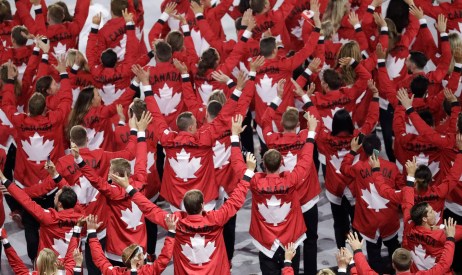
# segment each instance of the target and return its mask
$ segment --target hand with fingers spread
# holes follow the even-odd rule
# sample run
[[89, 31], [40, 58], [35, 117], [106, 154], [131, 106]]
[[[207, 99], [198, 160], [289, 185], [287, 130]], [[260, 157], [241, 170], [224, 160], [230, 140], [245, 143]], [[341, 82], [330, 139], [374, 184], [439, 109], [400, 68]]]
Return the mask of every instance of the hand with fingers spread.
[[414, 177], [417, 169], [416, 157], [414, 156], [412, 160], [407, 160], [405, 164], [406, 172], [407, 172], [407, 176]]
[[369, 158], [369, 164], [373, 170], [375, 168], [380, 168], [380, 161], [378, 157], [379, 156], [377, 156], [373, 153]]
[[144, 85], [149, 85], [149, 71], [145, 70], [139, 65], [138, 66], [137, 64], [132, 66], [132, 71], [136, 76], [142, 83]]
[[359, 142], [359, 136], [353, 138], [350, 144], [351, 148], [352, 151], [357, 152], [358, 152], [362, 145]]
[[308, 130], [311, 131], [316, 131], [317, 125], [318, 125], [318, 121], [315, 116], [310, 113], [311, 112], [306, 112], [304, 116], [307, 120], [308, 126]]
[[381, 13], [374, 12], [373, 16], [374, 18], [374, 20], [376, 24], [377, 25], [382, 28], [383, 27], [387, 27], [387, 23], [381, 14]]
[[248, 19], [248, 21], [246, 26], [247, 26], [246, 30], [251, 32], [256, 26], [257, 25], [256, 20], [252, 13], [251, 13]]
[[456, 102], [458, 102], [458, 100], [456, 96], [455, 96], [451, 90], [446, 87], [445, 87], [443, 92], [444, 92], [445, 97], [447, 101], [451, 103]]
[[63, 260], [59, 259], [58, 258], [54, 264], [58, 270], [63, 271], [65, 270], [65, 266]]
[[410, 98], [407, 91], [405, 88], [400, 88], [397, 94], [397, 97], [401, 104], [405, 109], [410, 109], [408, 108], [412, 107], [412, 103], [414, 98], [414, 96], [413, 94]]
[[38, 38], [40, 39], [36, 39], [36, 43], [39, 48], [44, 52], [42, 53], [48, 54], [48, 53], [50, 49], [50, 42], [48, 39], [47, 43], [43, 42], [42, 39]]
[[218, 71], [213, 71], [211, 75], [213, 79], [221, 83], [226, 84], [231, 78], [225, 74], [220, 70]]
[[95, 230], [95, 231], [101, 226], [103, 222], [98, 222], [98, 217], [99, 216], [90, 214], [90, 215], [87, 216], [86, 221], [87, 226], [87, 230]]
[[442, 14], [440, 14], [439, 13], [437, 22], [435, 26], [439, 33], [444, 33], [446, 32], [447, 24], [447, 18]]
[[83, 259], [83, 255], [81, 251], [80, 252], [78, 248], [74, 249], [73, 254], [73, 258], [75, 262], [76, 267], [82, 267]]
[[60, 74], [63, 73], [67, 73], [66, 58], [64, 54], [60, 56], [58, 56], [56, 57], [57, 61], [57, 65], [53, 65], [53, 66]]
[[119, 115], [119, 121], [121, 121], [125, 122], [126, 118], [124, 112], [123, 106], [121, 104], [117, 104], [116, 106], [118, 117]]
[[344, 58], [340, 58], [338, 61], [338, 63], [339, 63], [341, 67], [345, 67], [350, 65], [350, 64], [353, 59], [350, 57], [342, 57]]
[[96, 14], [92, 17], [92, 23], [99, 26], [101, 22], [102, 18], [102, 13], [100, 12]]
[[322, 63], [320, 58], [315, 58], [309, 63], [308, 68], [309, 70], [314, 73], [318, 73], [320, 72], [322, 68], [321, 67], [321, 63]]
[[170, 17], [173, 14], [177, 13], [176, 12], [177, 3], [176, 3], [172, 1], [168, 3], [165, 7], [164, 12], [168, 14]]
[[195, 14], [202, 13], [202, 15], [204, 11], [204, 7], [196, 2], [195, 1], [191, 1], [191, 9], [194, 13]]
[[349, 23], [354, 27], [357, 24], [359, 24], [359, 18], [357, 14], [353, 11], [351, 12], [350, 13], [348, 19]]
[[241, 71], [240, 70], [236, 79], [237, 83], [236, 85], [236, 89], [240, 91], [243, 91], [248, 80], [247, 74], [245, 72]]
[[109, 177], [112, 181], [112, 182], [116, 184], [122, 188], [125, 189], [130, 185], [129, 180], [129, 178], [126, 172], [123, 177], [119, 176], [115, 174], [110, 174]]
[[410, 5], [409, 12], [419, 20], [424, 18], [424, 13], [421, 7], [417, 7], [413, 5], [411, 7]]
[[383, 1], [384, 0], [374, 0], [371, 2], [371, 6], [374, 6], [376, 8], [382, 5]]
[[383, 48], [381, 44], [382, 43], [378, 43], [376, 47], [376, 51], [377, 59], [385, 59], [386, 57], [386, 49]]
[[141, 132], [145, 132], [147, 128], [152, 121], [152, 114], [148, 111], [144, 111], [141, 116], [140, 120], [136, 120], [136, 128]]
[[445, 220], [444, 221], [445, 229], [445, 233], [448, 238], [453, 238], [455, 237], [456, 229], [457, 222], [452, 218], [451, 217]]
[[347, 248], [343, 247], [341, 247], [336, 254], [337, 264], [338, 268], [341, 269], [346, 269], [351, 261], [352, 257], [353, 257], [351, 253]]
[[284, 247], [285, 253], [285, 261], [290, 261], [290, 263], [296, 254], [296, 251], [295, 244], [291, 242], [286, 246]]
[[136, 125], [137, 119], [137, 118], [135, 114], [134, 114], [130, 117], [129, 121], [129, 125], [130, 129], [137, 129], [137, 123]]
[[188, 74], [188, 69], [187, 65], [183, 62], [179, 61], [178, 59], [174, 58], [173, 61], [174, 66], [176, 67], [178, 71], [180, 71], [181, 74]]
[[176, 215], [172, 214], [170, 214], [166, 216], [165, 219], [168, 230], [169, 231], [175, 232], [176, 230], [176, 226], [179, 220], [179, 219]]
[[253, 171], [255, 170], [256, 166], [256, 159], [254, 155], [252, 153], [248, 152], [246, 156], [246, 165], [248, 170]]
[[457, 148], [460, 150], [458, 151], [462, 151], [462, 135], [460, 132], [459, 134], [457, 134], [456, 138], [456, 142]]
[[134, 17], [133, 13], [129, 13], [128, 10], [129, 9], [126, 9], [122, 11], [122, 14], [124, 19], [126, 23], [134, 23]]
[[3, 183], [3, 182], [7, 180], [7, 179], [4, 175], [1, 169], [0, 170], [0, 182], [1, 180], [0, 185], [1, 183], [3, 187], [4, 186]]
[[79, 148], [75, 143], [71, 141], [71, 154], [75, 157], [73, 158], [78, 159], [80, 157]]
[[305, 93], [309, 96], [311, 96], [314, 92], [316, 88], [316, 86], [314, 82], [312, 82], [308, 87], [307, 93]]
[[351, 247], [353, 251], [355, 251], [362, 248], [364, 241], [365, 240], [360, 241], [357, 233], [355, 232], [350, 232], [347, 237], [347, 242]]
[[373, 97], [374, 97], [378, 98], [379, 96], [379, 92], [376, 86], [376, 84], [374, 80], [373, 79], [369, 79], [367, 85], [368, 83], [368, 86], [369, 90], [373, 93]]
[[263, 56], [258, 56], [255, 58], [249, 63], [250, 71], [257, 72], [260, 67], [265, 63], [265, 57]]
[[245, 130], [246, 126], [242, 127], [243, 117], [243, 116], [239, 114], [232, 118], [232, 124], [231, 131], [232, 135], [239, 135]]
[[87, 217], [84, 216], [80, 217], [77, 221], [76, 226], [80, 227], [84, 227], [83, 226], [86, 222], [86, 218]]
[[286, 79], [282, 78], [284, 79], [280, 79], [277, 84], [277, 96], [282, 99], [284, 91], [285, 83], [286, 83]]

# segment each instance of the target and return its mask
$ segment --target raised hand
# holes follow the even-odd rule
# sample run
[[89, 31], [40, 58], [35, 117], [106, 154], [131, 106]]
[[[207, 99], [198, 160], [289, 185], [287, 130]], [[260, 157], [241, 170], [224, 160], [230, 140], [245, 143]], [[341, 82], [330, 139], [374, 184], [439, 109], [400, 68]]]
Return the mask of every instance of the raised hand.
[[368, 83], [368, 86], [369, 90], [373, 93], [373, 97], [379, 97], [379, 92], [376, 86], [376, 84], [374, 80], [373, 79], [369, 79], [367, 85]]
[[249, 65], [250, 69], [250, 71], [257, 72], [260, 67], [265, 63], [265, 57], [263, 56], [257, 56], [256, 58], [251, 61], [250, 61]]
[[218, 71], [213, 71], [211, 75], [213, 79], [221, 83], [226, 84], [230, 79], [230, 77], [225, 74], [220, 70]]
[[354, 27], [357, 24], [359, 24], [359, 18], [357, 14], [353, 11], [351, 12], [350, 13], [348, 19], [349, 23]]
[[176, 13], [176, 11], [177, 3], [176, 3], [172, 1], [173, 2], [169, 2], [166, 6], [164, 10], [164, 12], [170, 15], [171, 17], [171, 15]]
[[309, 63], [308, 68], [309, 70], [314, 73], [319, 73], [321, 70], [322, 69], [320, 65], [322, 63], [320, 58], [315, 58]]
[[353, 251], [355, 251], [362, 248], [364, 241], [365, 240], [359, 241], [359, 238], [356, 232], [350, 232], [347, 237], [347, 242], [351, 247]]
[[129, 9], [126, 9], [122, 11], [122, 14], [124, 19], [126, 23], [134, 23], [134, 17], [133, 13], [129, 13], [128, 10]]
[[369, 164], [371, 167], [372, 168], [380, 168], [380, 161], [377, 156], [373, 153], [369, 158]]
[[41, 38], [43, 37], [38, 37], [40, 38], [36, 38], [36, 45], [44, 52], [42, 53], [48, 54], [48, 53], [50, 49], [50, 42], [48, 38], [47, 43], [44, 43]]
[[451, 90], [446, 87], [444, 89], [444, 94], [447, 101], [451, 103], [453, 102], [457, 102], [458, 100], [456, 96], [455, 96]]
[[460, 134], [457, 134], [456, 139], [456, 143], [457, 147], [459, 150], [460, 152], [462, 149], [462, 134], [458, 133]]
[[444, 33], [446, 32], [447, 24], [447, 18], [442, 14], [440, 14], [439, 13], [437, 22], [435, 26], [439, 33]]
[[280, 79], [277, 84], [277, 96], [282, 99], [284, 91], [285, 83], [286, 83], [286, 79], [284, 78], [282, 79]]
[[123, 108], [124, 107], [120, 104], [117, 104], [116, 106], [118, 117], [119, 115], [119, 121], [124, 121], [125, 123], [126, 118], [123, 111], [124, 111]]
[[252, 153], [248, 152], [246, 156], [246, 165], [248, 170], [254, 171], [256, 167], [256, 159], [254, 155]]
[[412, 103], [414, 98], [414, 96], [413, 94], [410, 98], [407, 91], [405, 88], [400, 88], [397, 93], [397, 97], [401, 104], [405, 109], [412, 107]]
[[351, 148], [352, 151], [357, 152], [360, 148], [362, 146], [359, 142], [359, 136], [353, 138], [350, 144]]
[[174, 60], [173, 58], [173, 63], [174, 65], [181, 74], [188, 74], [188, 69], [187, 65], [183, 62], [182, 62], [175, 58]]
[[421, 7], [417, 7], [414, 5], [412, 5], [411, 7], [410, 5], [409, 12], [419, 20], [423, 18], [424, 18], [424, 13]]
[[239, 135], [245, 130], [246, 126], [242, 127], [243, 117], [243, 116], [239, 114], [232, 118], [232, 125], [231, 129], [232, 135]]
[[66, 59], [65, 55], [64, 54], [60, 56], [56, 56], [57, 62], [58, 62], [57, 65], [53, 65], [53, 66], [59, 73], [63, 73], [67, 72]]
[[83, 262], [83, 256], [82, 252], [78, 249], [76, 249], [78, 248], [74, 249], [73, 254], [73, 258], [75, 262], [76, 267], [81, 267]]
[[45, 163], [44, 167], [52, 178], [56, 177], [58, 174], [58, 173], [54, 164], [51, 160], [46, 162]]
[[247, 82], [248, 78], [247, 79], [247, 74], [243, 71], [239, 71], [237, 78], [236, 90], [237, 89], [243, 91], [244, 88]]
[[101, 22], [102, 18], [102, 13], [100, 13], [102, 12], [98, 13], [92, 17], [92, 23], [99, 26]]
[[80, 227], [84, 227], [83, 226], [86, 222], [86, 217], [83, 216], [79, 218], [76, 224], [76, 226]]
[[122, 177], [118, 176], [114, 174], [110, 174], [109, 177], [112, 181], [114, 183], [121, 187], [121, 188], [126, 189], [129, 185], [129, 179], [127, 174], [125, 173], [126, 174]]
[[298, 83], [292, 78], [291, 77], [291, 81], [294, 87], [293, 91], [295, 95], [299, 96], [300, 97], [301, 97], [306, 94], [306, 93]]
[[63, 261], [61, 259], [57, 259], [55, 263], [54, 264], [58, 270], [62, 270], [63, 271], [65, 270], [65, 266]]
[[378, 43], [376, 47], [376, 51], [377, 59], [385, 59], [386, 57], [386, 49], [383, 48], [381, 44], [382, 43]]
[[73, 142], [71, 140], [71, 155], [73, 155], [75, 159], [78, 159], [80, 157], [79, 150], [78, 146]]
[[405, 165], [406, 171], [408, 176], [413, 177], [415, 176], [415, 173], [417, 169], [416, 157], [414, 156], [412, 160], [407, 160]]
[[350, 57], [342, 57], [344, 58], [340, 58], [338, 61], [338, 62], [342, 68], [343, 67], [349, 66], [352, 60], [352, 58]]
[[381, 13], [374, 12], [373, 16], [374, 18], [375, 23], [380, 27], [387, 27], [387, 24], [385, 20], [381, 14]]
[[195, 14], [202, 13], [203, 15], [204, 10], [203, 6], [198, 4], [197, 2], [193, 1], [191, 1], [191, 9], [194, 13]]
[[296, 251], [295, 244], [291, 242], [286, 246], [284, 247], [285, 251], [285, 261], [292, 261], [292, 260], [296, 254]]
[[136, 126], [138, 130], [139, 131], [144, 132], [152, 121], [153, 118], [152, 117], [151, 113], [148, 111], [144, 111], [141, 116], [140, 120], [136, 120]]
[[317, 127], [318, 123], [318, 121], [315, 116], [314, 117], [311, 113], [307, 112], [305, 115], [306, 120], [307, 118], [308, 126], [308, 130], [311, 131], [315, 131]]
[[98, 217], [99, 216], [90, 214], [91, 215], [87, 216], [86, 221], [87, 226], [87, 230], [97, 230], [102, 224], [102, 222], [98, 222]]
[[456, 227], [457, 223], [454, 219], [450, 217], [444, 221], [445, 229], [446, 236], [449, 237], [454, 238], [456, 231]]
[[347, 268], [352, 258], [353, 257], [351, 253], [347, 248], [343, 247], [341, 247], [336, 254], [337, 264], [338, 268]]
[[173, 214], [168, 214], [165, 219], [167, 226], [168, 230], [171, 231], [175, 231], [176, 229], [177, 222], [179, 221], [179, 218]]
[[132, 71], [136, 76], [142, 83], [144, 85], [149, 85], [149, 71], [143, 69], [140, 65], [136, 64], [132, 66]]

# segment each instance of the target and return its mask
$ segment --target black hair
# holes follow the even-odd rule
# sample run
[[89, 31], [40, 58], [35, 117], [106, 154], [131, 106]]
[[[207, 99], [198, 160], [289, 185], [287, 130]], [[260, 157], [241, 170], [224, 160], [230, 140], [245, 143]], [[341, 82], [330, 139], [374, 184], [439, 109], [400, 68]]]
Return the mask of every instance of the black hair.
[[345, 132], [351, 135], [354, 133], [354, 127], [352, 119], [348, 111], [344, 109], [340, 109], [334, 114], [332, 122], [332, 135], [335, 136], [339, 135], [340, 133]]

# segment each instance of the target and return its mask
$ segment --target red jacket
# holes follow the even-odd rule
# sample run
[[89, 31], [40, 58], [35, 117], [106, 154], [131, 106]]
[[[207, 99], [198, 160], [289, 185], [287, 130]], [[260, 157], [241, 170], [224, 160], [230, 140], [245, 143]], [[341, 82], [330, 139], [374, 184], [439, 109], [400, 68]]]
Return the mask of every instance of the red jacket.
[[443, 15], [448, 19], [447, 23], [447, 27], [448, 31], [453, 31], [461, 33], [462, 29], [460, 23], [462, 23], [462, 18], [459, 14], [462, 9], [462, 2], [458, 0], [454, 1], [450, 3], [438, 3], [435, 5], [426, 1], [422, 0], [417, 0], [415, 3], [416, 6], [420, 6], [424, 11], [424, 14], [437, 20], [439, 14]]

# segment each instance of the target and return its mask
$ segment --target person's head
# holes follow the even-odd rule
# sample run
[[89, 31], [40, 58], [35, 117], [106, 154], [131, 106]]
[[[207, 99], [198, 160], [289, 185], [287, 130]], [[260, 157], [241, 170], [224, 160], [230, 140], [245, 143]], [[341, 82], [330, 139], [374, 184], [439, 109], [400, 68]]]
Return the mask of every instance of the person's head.
[[323, 21], [321, 25], [321, 32], [325, 39], [326, 40], [330, 40], [335, 33], [336, 31], [331, 21], [329, 20], [325, 20], [327, 21]]
[[348, 135], [352, 135], [354, 131], [354, 125], [351, 116], [348, 111], [344, 109], [341, 109], [336, 111], [333, 117], [332, 124], [332, 134], [333, 136], [337, 136], [342, 133]]
[[34, 93], [30, 98], [28, 102], [28, 106], [29, 114], [32, 118], [33, 117], [39, 116], [44, 114], [46, 107], [46, 100], [44, 96], [42, 94], [38, 93]]
[[282, 160], [282, 156], [280, 152], [274, 149], [269, 149], [263, 156], [263, 163], [267, 173], [277, 173], [279, 170]]
[[335, 275], [335, 273], [330, 269], [322, 269], [316, 274], [319, 275]]
[[219, 102], [215, 100], [211, 100], [213, 101], [209, 101], [207, 105], [207, 112], [206, 114], [207, 122], [212, 122], [218, 115], [222, 108], [222, 104]]
[[214, 90], [210, 95], [208, 99], [208, 102], [214, 101], [218, 101], [223, 106], [226, 102], [227, 101], [226, 96], [223, 91], [224, 90], [218, 89], [216, 90]]
[[168, 34], [165, 41], [171, 46], [171, 51], [174, 52], [178, 52], [182, 50], [184, 46], [184, 37], [182, 33], [180, 31], [176, 30], [173, 30], [168, 33]]
[[[1, 65], [0, 68], [0, 90], [3, 86], [3, 83], [7, 83], [6, 82], [8, 79], [8, 67], [6, 62], [5, 64]], [[17, 76], [14, 78], [15, 94], [17, 96], [21, 96], [22, 92], [21, 82]]]
[[243, 26], [242, 25], [242, 17], [240, 17], [236, 19], [235, 22], [235, 26], [236, 32], [240, 32], [238, 31], [241, 30]]
[[429, 83], [429, 81], [425, 76], [421, 75], [416, 75], [418, 76], [414, 77], [410, 84], [410, 88], [411, 92], [415, 95], [416, 98], [423, 98], [426, 94], [428, 89]]
[[398, 0], [390, 0], [389, 5], [386, 12], [386, 16], [385, 17], [390, 19], [390, 20], [394, 22], [396, 29], [398, 33], [402, 33], [403, 29], [407, 27], [409, 23], [409, 6], [404, 2], [406, 1]]
[[87, 147], [88, 139], [87, 133], [86, 129], [83, 126], [79, 125], [75, 125], [77, 126], [73, 126], [70, 131], [70, 141], [74, 143], [80, 148], [82, 148]]
[[41, 94], [46, 97], [49, 95], [55, 95], [59, 90], [59, 86], [56, 82], [52, 77], [47, 75], [48, 76], [44, 76], [37, 80], [36, 85], [36, 92]]
[[69, 12], [69, 10], [65, 2], [61, 1], [59, 1], [54, 4], [56, 5], [61, 6], [64, 12], [64, 17], [63, 22], [71, 22], [73, 21], [73, 17]]
[[64, 186], [64, 187], [56, 192], [54, 199], [54, 206], [56, 210], [61, 211], [59, 210], [64, 210], [74, 208], [77, 202], [77, 196], [75, 192], [72, 188], [68, 186]]
[[155, 44], [155, 53], [156, 61], [161, 62], [169, 62], [172, 57], [172, 48], [168, 43], [163, 41], [160, 41]]
[[128, 8], [128, 1], [126, 0], [111, 0], [111, 13], [112, 17], [122, 17], [123, 15], [123, 11]]
[[176, 122], [177, 126], [180, 131], [185, 131], [194, 134], [197, 132], [197, 123], [196, 119], [192, 113], [190, 112], [182, 112], [177, 118]]
[[427, 190], [428, 186], [432, 181], [432, 173], [428, 166], [424, 165], [419, 165], [415, 173], [415, 185], [418, 191], [423, 191]]
[[123, 158], [113, 158], [115, 159], [111, 159], [109, 173], [111, 174], [115, 174], [116, 176], [123, 177], [125, 176], [125, 173], [129, 178], [131, 175], [131, 165], [129, 161]]
[[139, 98], [135, 98], [130, 106], [129, 110], [130, 116], [131, 116], [135, 115], [138, 120], [140, 120], [143, 113], [143, 112], [147, 111], [147, 107], [146, 102], [142, 100]]
[[[66, 66], [71, 67], [75, 64], [78, 65], [83, 71], [90, 72], [87, 59], [86, 58], [79, 50], [74, 49], [70, 49], [67, 51], [66, 58]], [[76, 64], [77, 60], [77, 56], [81, 57], [79, 58], [80, 61]]]
[[416, 204], [412, 207], [410, 212], [411, 216], [411, 220], [418, 226], [432, 226], [436, 224], [436, 213], [431, 206], [426, 202], [421, 202]]
[[331, 21], [334, 30], [337, 30], [340, 26], [341, 21], [343, 17], [350, 9], [350, 4], [348, 0], [329, 0], [325, 11], [322, 17], [322, 21]]
[[243, 13], [248, 10], [250, 7], [251, 9], [250, 4], [250, 0], [240, 0], [238, 5], [238, 9], [241, 14], [245, 14]]
[[299, 113], [297, 108], [292, 107], [288, 107], [286, 111], [283, 113], [282, 118], [282, 123], [281, 123], [284, 129], [284, 130], [288, 132], [295, 131], [298, 126], [300, 125], [299, 120]]
[[409, 73], [414, 73], [414, 72], [423, 70], [426, 65], [428, 60], [425, 55], [421, 52], [417, 51], [412, 51], [406, 59], [405, 63]]
[[276, 38], [274, 37], [265, 37], [260, 40], [260, 54], [264, 56], [265, 58], [269, 58], [274, 56], [277, 55], [277, 47]]
[[407, 250], [403, 248], [399, 248], [394, 251], [394, 252], [392, 256], [392, 265], [394, 269], [398, 272], [402, 272], [407, 271], [409, 270], [412, 263], [412, 260], [411, 253]]
[[323, 73], [321, 80], [321, 85], [323, 89], [324, 93], [325, 92], [332, 90], [336, 90], [340, 89], [343, 85], [343, 82], [339, 73], [336, 71], [332, 69], [325, 69]]
[[132, 262], [136, 265], [136, 269], [141, 268], [144, 264], [144, 259], [143, 248], [140, 246], [136, 244], [131, 244], [122, 251], [122, 261], [127, 268], [131, 269], [132, 267]]
[[210, 69], [215, 69], [218, 65], [220, 61], [220, 56], [217, 50], [211, 47], [203, 52], [199, 61], [197, 75], [201, 76], [205, 76], [205, 73]]
[[200, 214], [203, 210], [203, 205], [204, 201], [202, 192], [200, 190], [194, 189], [186, 192], [183, 199], [183, 203], [186, 211], [189, 215], [195, 215]]
[[373, 134], [369, 134], [363, 138], [362, 145], [364, 152], [369, 156], [371, 156], [373, 154], [373, 150], [381, 151], [381, 142], [377, 135]]
[[53, 274], [57, 274], [58, 270], [56, 264], [57, 260], [57, 256], [54, 251], [48, 248], [43, 248], [40, 252], [36, 260], [36, 263], [38, 274], [41, 275]]
[[448, 74], [452, 73], [454, 69], [455, 61], [454, 57], [456, 49], [460, 47], [462, 47], [462, 40], [459, 35], [459, 34], [455, 32], [448, 34], [448, 39], [450, 44], [451, 50], [451, 61], [450, 66], [448, 72]]
[[0, 1], [0, 23], [1, 23], [6, 20], [10, 20], [12, 16], [11, 14], [11, 10], [7, 1]]
[[21, 25], [20, 25], [13, 27], [13, 29], [11, 31], [11, 40], [13, 45], [17, 47], [22, 47], [26, 45], [28, 40], [26, 37], [24, 37], [22, 33], [23, 33], [26, 35], [30, 34], [29, 33], [28, 29], [25, 27]]
[[432, 113], [428, 110], [420, 110], [422, 111], [418, 111], [418, 113], [422, 120], [425, 121], [426, 124], [431, 127], [434, 127], [434, 119]]
[[113, 49], [107, 49], [101, 53], [101, 62], [104, 67], [109, 68], [113, 68], [116, 66], [117, 62], [118, 59], [117, 54]]
[[[358, 61], [358, 63], [362, 59], [361, 55], [361, 51], [359, 45], [356, 41], [352, 40], [342, 45], [337, 55], [337, 63], [342, 58], [347, 57], [351, 57]], [[344, 66], [342, 67], [341, 68], [341, 74], [343, 81], [345, 84], [350, 85], [354, 84], [356, 80], [356, 74], [354, 69], [350, 66]]]
[[87, 87], [81, 90], [77, 98], [69, 116], [68, 131], [74, 126], [83, 124], [84, 117], [87, 114], [91, 107], [97, 106], [101, 105], [101, 97], [97, 89], [93, 87]]
[[63, 23], [65, 16], [65, 12], [63, 8], [59, 5], [55, 4], [52, 5], [48, 7], [47, 21], [49, 25], [52, 25], [59, 24]]
[[261, 14], [265, 13], [270, 10], [271, 7], [270, 6], [269, 0], [250, 0], [250, 7], [255, 14]]

